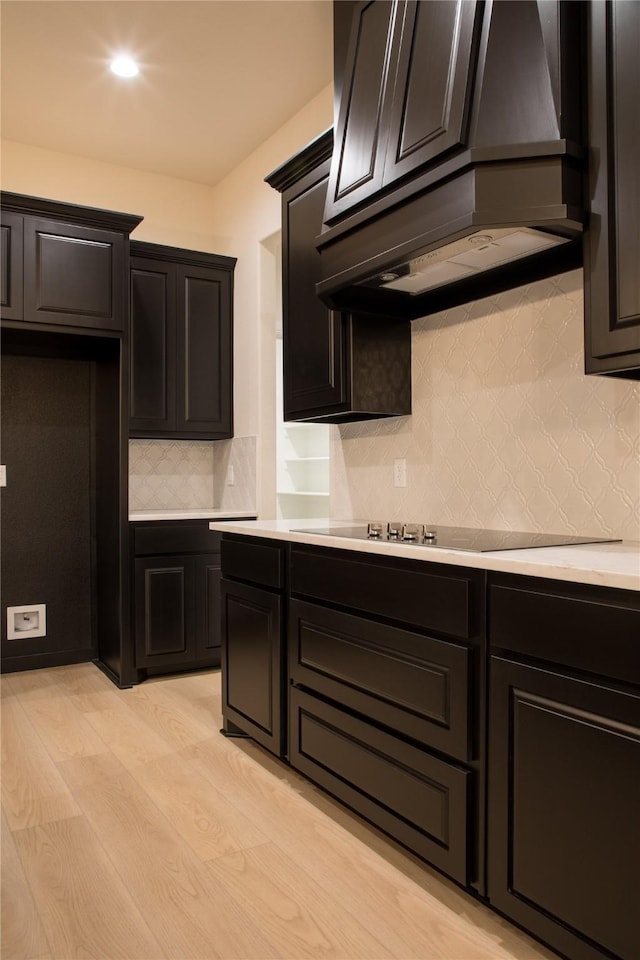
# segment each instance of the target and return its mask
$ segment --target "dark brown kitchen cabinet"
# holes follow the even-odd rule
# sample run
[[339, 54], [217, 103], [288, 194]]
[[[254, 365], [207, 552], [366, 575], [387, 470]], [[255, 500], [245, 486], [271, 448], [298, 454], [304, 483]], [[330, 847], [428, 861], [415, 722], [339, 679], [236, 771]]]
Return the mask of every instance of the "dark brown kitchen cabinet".
[[159, 521], [155, 523], [133, 523], [133, 612], [136, 668], [148, 674], [215, 666], [220, 665], [220, 535], [209, 531], [207, 521]]
[[315, 287], [320, 275], [320, 263], [314, 240], [321, 229], [333, 139], [329, 130], [268, 177], [266, 181], [282, 193], [284, 421], [346, 422], [411, 413], [411, 354], [409, 322], [329, 310], [317, 297]]
[[1, 285], [0, 304], [2, 320], [23, 320], [23, 217], [19, 214], [7, 212], [2, 208], [1, 215], [0, 233], [1, 269]]
[[283, 590], [284, 582], [284, 548], [277, 544], [245, 538], [237, 540], [225, 537], [222, 543], [221, 618], [222, 626], [222, 710], [225, 732], [229, 735], [247, 735], [281, 758], [285, 752], [285, 687]]
[[330, 176], [324, 221], [329, 223], [392, 183], [465, 143], [469, 108], [468, 100], [476, 19], [476, 3], [472, 0], [437, 0], [427, 3], [405, 0], [394, 4], [385, 0], [369, 0], [357, 5], [353, 18], [336, 134], [336, 148]]
[[98, 333], [122, 333], [126, 326], [126, 278], [129, 232], [141, 221], [140, 217], [3, 192], [2, 197], [2, 319], [8, 321], [22, 321], [47, 327], [80, 328]]
[[223, 439], [233, 436], [233, 274], [235, 259], [153, 244], [132, 242], [130, 274], [131, 372], [131, 405], [130, 436], [196, 439]]
[[490, 680], [488, 867], [488, 894], [493, 906], [571, 960], [600, 960], [604, 957], [628, 960], [640, 956], [640, 927], [637, 922], [639, 842], [636, 813], [640, 807], [640, 669], [637, 644], [640, 633], [640, 605], [635, 592], [551, 584], [495, 575], [491, 578], [489, 598]]
[[591, 211], [585, 246], [585, 364], [587, 373], [598, 373], [640, 379], [640, 232], [638, 228], [638, 212], [640, 208], [640, 119], [636, 94], [640, 86], [640, 5], [632, 2], [611, 2], [587, 4], [589, 35], [589, 75], [588, 94], [590, 155], [589, 168]]
[[463, 884], [484, 893], [484, 747], [482, 741], [480, 700], [483, 681], [483, 573], [463, 568], [292, 544], [290, 550], [290, 597], [288, 607], [289, 763], [419, 856]]

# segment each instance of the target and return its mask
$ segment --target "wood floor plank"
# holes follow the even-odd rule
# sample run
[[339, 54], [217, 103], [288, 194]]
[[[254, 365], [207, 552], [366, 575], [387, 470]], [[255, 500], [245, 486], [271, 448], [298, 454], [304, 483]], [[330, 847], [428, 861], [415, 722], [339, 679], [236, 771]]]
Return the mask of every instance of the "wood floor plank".
[[128, 692], [127, 705], [177, 750], [210, 737], [218, 728], [212, 725], [211, 721], [204, 723], [197, 719], [191, 709], [178, 698], [172, 695], [170, 688], [166, 689], [157, 684], [150, 687], [143, 684]]
[[230, 853], [265, 843], [268, 838], [243, 814], [190, 765], [184, 757], [171, 755], [153, 762], [138, 766], [132, 772], [132, 776], [164, 814], [176, 830], [201, 860], [214, 859]]
[[0, 918], [0, 955], [7, 960], [31, 960], [45, 956], [49, 953], [49, 947], [29, 885], [10, 830], [4, 817], [2, 817], [1, 830], [2, 860], [1, 869]]
[[165, 955], [134, 903], [103, 848], [83, 816], [18, 831], [14, 835], [17, 849], [30, 879], [31, 886], [52, 951], [58, 958], [102, 958], [109, 960], [138, 958], [159, 959]]
[[163, 815], [129, 774], [104, 781], [95, 788], [78, 791], [75, 796], [96, 833], [108, 848], [110, 855], [144, 916], [153, 916], [155, 933], [166, 955], [180, 960], [240, 957], [262, 960], [277, 956], [247, 912], [240, 908], [224, 887], [208, 874], [207, 868], [181, 840]]
[[54, 763], [17, 699], [7, 699], [2, 704], [2, 804], [10, 829], [16, 830], [60, 819], [77, 816], [81, 812]]
[[[148, 947], [148, 958], [220, 960], [320, 957], [414, 960], [555, 960], [555, 956], [337, 803], [313, 784], [248, 740], [230, 740], [220, 736], [220, 673], [215, 671], [153, 679], [135, 690], [119, 690], [90, 664], [11, 675], [14, 691], [3, 700], [3, 796], [8, 822], [29, 855], [18, 848], [24, 881], [33, 892], [34, 911], [50, 944], [40, 951], [37, 938], [28, 960], [70, 960], [74, 948], [88, 958], [104, 957], [86, 937], [84, 913], [95, 911], [100, 926], [106, 877], [116, 875], [115, 885], [136, 917], [142, 917], [158, 943]], [[107, 752], [68, 756], [55, 764], [22, 705], [63, 699], [108, 748]], [[25, 920], [18, 918], [14, 941], [26, 944]], [[65, 864], [76, 863], [78, 874], [67, 879]], [[50, 885], [55, 894], [48, 904], [39, 898]], [[83, 864], [97, 844], [97, 865]], [[2, 951], [7, 960], [22, 960], [19, 945], [15, 955]], [[35, 706], [37, 716], [46, 716], [48, 707]], [[59, 756], [70, 752], [61, 739]], [[60, 895], [68, 881], [69, 885], [70, 897]]]
[[329, 895], [272, 843], [235, 854], [208, 863], [207, 867], [247, 910], [259, 920], [261, 927], [277, 949], [281, 957], [296, 960], [307, 958], [360, 958], [372, 960], [389, 956], [388, 951], [363, 925], [345, 911], [337, 899]]
[[123, 697], [118, 708], [98, 711], [84, 714], [86, 719], [109, 749], [115, 754], [125, 767], [130, 768], [168, 754], [174, 750], [173, 746], [169, 743], [128, 706], [128, 702]]
[[82, 713], [65, 697], [28, 700], [23, 705], [23, 709], [54, 762], [60, 762], [74, 756], [87, 756], [107, 752], [108, 748], [92, 726], [86, 721]]

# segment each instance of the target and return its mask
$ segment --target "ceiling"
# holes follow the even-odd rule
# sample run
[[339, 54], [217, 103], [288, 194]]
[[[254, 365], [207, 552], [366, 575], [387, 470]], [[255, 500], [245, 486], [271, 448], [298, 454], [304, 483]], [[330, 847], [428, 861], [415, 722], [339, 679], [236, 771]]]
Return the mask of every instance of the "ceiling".
[[[210, 185], [215, 184], [325, 87], [332, 80], [332, 2], [326, 0], [64, 0], [3, 0], [1, 7], [2, 39], [2, 138]], [[115, 77], [108, 69], [112, 55], [125, 50], [140, 62], [140, 76], [129, 80]]]

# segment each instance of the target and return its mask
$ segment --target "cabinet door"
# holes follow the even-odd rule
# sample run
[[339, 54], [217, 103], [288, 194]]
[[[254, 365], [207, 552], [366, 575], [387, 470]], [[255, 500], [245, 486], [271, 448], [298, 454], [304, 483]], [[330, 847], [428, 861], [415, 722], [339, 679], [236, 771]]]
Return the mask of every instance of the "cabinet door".
[[388, 184], [426, 164], [438, 159], [443, 154], [465, 143], [470, 94], [471, 55], [476, 15], [476, 0], [431, 0], [427, 3], [409, 0], [406, 7], [393, 104], [390, 110], [389, 137], [382, 183]]
[[176, 281], [175, 265], [132, 257], [130, 275], [130, 428], [132, 434], [165, 436], [176, 428]]
[[381, 187], [388, 130], [388, 112], [393, 91], [393, 48], [400, 32], [404, 4], [385, 0], [370, 0], [357, 5], [354, 15], [345, 68], [345, 76], [336, 131], [336, 136], [324, 217], [325, 222], [330, 223], [350, 208], [368, 199]]
[[208, 665], [220, 665], [221, 629], [221, 610], [220, 595], [221, 573], [220, 554], [194, 557], [196, 584], [196, 652], [198, 660]]
[[177, 433], [218, 439], [232, 437], [232, 328], [231, 279], [229, 273], [210, 269], [177, 265]]
[[126, 314], [125, 291], [125, 239], [122, 233], [30, 217], [24, 219], [24, 319], [36, 323], [57, 324], [118, 331], [123, 330]]
[[136, 667], [158, 667], [179, 666], [196, 659], [195, 646], [195, 592], [194, 557], [170, 556], [141, 558], [135, 559], [135, 615]]
[[491, 661], [491, 689], [489, 798], [489, 893], [491, 904], [562, 953], [580, 960], [600, 960], [604, 954], [627, 959], [640, 956], [640, 926], [637, 922], [637, 867], [640, 860], [640, 832], [637, 827], [640, 804], [640, 697], [495, 657]]
[[310, 418], [347, 402], [346, 317], [341, 313], [329, 311], [315, 293], [315, 286], [320, 277], [320, 259], [314, 240], [321, 230], [329, 164], [328, 160], [284, 194], [285, 219], [283, 224], [284, 274], [283, 366], [284, 370], [284, 421]]
[[3, 211], [0, 233], [1, 271], [1, 286], [0, 303], [2, 319], [11, 320], [21, 320], [23, 316], [23, 219], [21, 215]]
[[222, 706], [223, 717], [268, 749], [280, 756], [284, 754], [283, 689], [284, 678], [282, 633], [281, 598], [277, 594], [223, 579], [221, 587], [222, 613]]
[[591, 211], [586, 246], [586, 369], [588, 373], [616, 373], [640, 377], [640, 236], [638, 212], [640, 208], [640, 115], [637, 104], [637, 92], [640, 87], [640, 4], [612, 2], [587, 4], [590, 29], [590, 69], [589, 98]]

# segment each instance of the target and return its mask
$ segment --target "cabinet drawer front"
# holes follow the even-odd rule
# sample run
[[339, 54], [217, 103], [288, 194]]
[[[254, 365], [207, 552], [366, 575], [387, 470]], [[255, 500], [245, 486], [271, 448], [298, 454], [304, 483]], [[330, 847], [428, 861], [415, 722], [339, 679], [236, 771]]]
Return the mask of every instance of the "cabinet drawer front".
[[523, 588], [506, 578], [504, 582], [491, 583], [489, 593], [489, 640], [492, 648], [500, 648], [629, 683], [640, 683], [640, 595], [627, 591], [589, 589], [591, 597], [579, 597], [577, 588], [572, 596], [555, 593]]
[[134, 552], [136, 556], [181, 553], [219, 553], [221, 537], [220, 533], [209, 530], [208, 521], [197, 522], [181, 521], [159, 521], [155, 523], [133, 523]]
[[282, 589], [284, 585], [284, 547], [247, 539], [241, 540], [231, 540], [224, 537], [221, 547], [223, 577], [237, 579], [259, 584], [274, 589]]
[[290, 761], [292, 765], [414, 852], [462, 883], [468, 881], [467, 832], [467, 801], [470, 773], [441, 761], [396, 737], [385, 733], [292, 686], [290, 692], [291, 722]]
[[363, 611], [372, 616], [379, 615], [450, 635], [462, 639], [469, 639], [479, 628], [472, 623], [471, 576], [448, 572], [454, 568], [439, 567], [439, 573], [429, 572], [422, 567], [433, 568], [433, 564], [412, 563], [400, 564], [367, 562], [353, 555], [353, 559], [335, 551], [319, 552], [293, 547], [291, 565], [291, 593], [297, 594]]
[[294, 683], [309, 687], [359, 713], [402, 734], [461, 760], [469, 759], [468, 719], [470, 652], [467, 648], [303, 602], [291, 601], [289, 622], [290, 676]]

